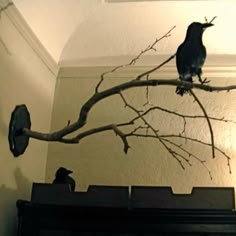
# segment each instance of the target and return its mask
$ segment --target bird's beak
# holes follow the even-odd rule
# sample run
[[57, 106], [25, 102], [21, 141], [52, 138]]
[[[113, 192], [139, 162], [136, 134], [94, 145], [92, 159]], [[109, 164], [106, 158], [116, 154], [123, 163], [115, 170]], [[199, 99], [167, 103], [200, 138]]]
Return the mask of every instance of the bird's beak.
[[69, 174], [73, 173], [73, 171], [67, 169], [67, 174]]
[[214, 24], [210, 23], [206, 23], [202, 24], [203, 31], [204, 30], [209, 27], [214, 26]]

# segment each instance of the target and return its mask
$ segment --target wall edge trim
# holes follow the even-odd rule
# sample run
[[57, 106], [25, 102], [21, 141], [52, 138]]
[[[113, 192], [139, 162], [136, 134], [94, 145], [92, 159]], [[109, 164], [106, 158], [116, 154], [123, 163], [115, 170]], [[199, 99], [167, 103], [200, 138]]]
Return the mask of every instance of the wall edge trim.
[[2, 13], [4, 12], [9, 19], [17, 30], [22, 36], [36, 54], [42, 61], [45, 65], [52, 73], [56, 78], [57, 76], [59, 71], [59, 67], [57, 63], [56, 62], [45, 48], [24, 19], [20, 12], [19, 11], [14, 4], [15, 3], [10, 3], [7, 5], [9, 6], [4, 9], [3, 4], [3, 0], [1, 0], [0, 3], [3, 10]]

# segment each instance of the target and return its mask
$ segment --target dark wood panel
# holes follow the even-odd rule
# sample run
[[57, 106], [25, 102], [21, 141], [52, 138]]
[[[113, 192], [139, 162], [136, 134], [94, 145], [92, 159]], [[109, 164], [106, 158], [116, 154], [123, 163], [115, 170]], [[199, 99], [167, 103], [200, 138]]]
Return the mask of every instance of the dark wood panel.
[[[150, 187], [131, 188], [131, 194], [129, 196], [128, 187], [100, 186], [91, 186], [88, 191], [83, 193], [77, 192], [71, 193], [66, 186], [44, 184], [34, 184], [32, 192], [32, 201], [17, 200], [18, 218], [18, 236], [38, 235], [36, 236], [59, 235], [140, 235], [217, 235], [236, 235], [236, 215], [234, 207], [234, 188], [214, 188], [193, 190], [192, 194], [188, 195], [175, 195], [168, 188]], [[204, 195], [215, 199], [208, 202]], [[199, 209], [196, 205], [198, 200], [201, 201], [207, 201], [198, 203]], [[164, 202], [165, 206], [159, 206], [160, 202]], [[226, 203], [217, 202], [226, 199]], [[205, 195], [209, 192], [214, 195]], [[173, 203], [176, 198], [177, 203]], [[195, 205], [191, 208], [191, 204]], [[180, 201], [177, 199], [181, 197]]]

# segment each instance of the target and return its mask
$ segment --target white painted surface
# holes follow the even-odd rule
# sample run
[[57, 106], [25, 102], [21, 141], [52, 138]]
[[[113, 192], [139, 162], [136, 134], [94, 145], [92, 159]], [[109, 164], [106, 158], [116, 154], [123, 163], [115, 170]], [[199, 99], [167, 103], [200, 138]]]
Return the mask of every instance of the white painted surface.
[[236, 54], [236, 31], [232, 28], [236, 18], [235, 14], [236, 2], [232, 0], [224, 1], [157, 1], [112, 3], [96, 0], [53, 0], [49, 1], [43, 0], [14, 0], [14, 2], [37, 36], [56, 61], [67, 64], [76, 60], [94, 57], [130, 55], [134, 55], [138, 53], [149, 44], [153, 42], [156, 38], [161, 36], [173, 26], [177, 26], [170, 38], [164, 40], [158, 45], [156, 54], [165, 54], [174, 53], [177, 47], [182, 41], [185, 35], [187, 26], [193, 21], [204, 21], [205, 15], [209, 19], [215, 16], [219, 17], [215, 21], [215, 26], [206, 31], [204, 38], [204, 42], [210, 54]]
[[235, 15], [234, 11], [236, 2], [210, 1], [193, 1], [189, 2], [183, 1], [159, 1], [155, 2], [124, 3], [110, 4], [104, 4], [95, 14], [82, 24], [78, 26], [76, 30], [68, 42], [62, 54], [61, 59], [65, 61], [70, 59], [72, 61], [79, 58], [108, 56], [135, 55], [145, 48], [155, 40], [165, 34], [172, 26], [176, 25], [176, 29], [173, 32], [171, 37], [160, 42], [157, 47], [157, 51], [152, 53], [156, 55], [161, 54], [171, 54], [175, 53], [177, 47], [183, 41], [187, 27], [192, 21], [198, 21], [203, 22], [206, 15], [210, 19], [214, 16], [218, 17], [215, 21], [215, 26], [208, 29], [204, 34], [204, 43], [206, 46], [209, 54], [232, 54], [236, 53], [236, 45], [235, 43], [236, 35], [235, 31], [230, 30], [229, 26], [235, 19]]
[[43, 0], [15, 0], [13, 1], [24, 17], [27, 22], [44, 46], [52, 56], [57, 63], [60, 58], [61, 53], [66, 43], [69, 38], [73, 33], [77, 26], [81, 24], [85, 19], [91, 15], [91, 14], [101, 1], [99, 0], [49, 0], [51, 1]]
[[[15, 159], [9, 149], [8, 138], [8, 132], [11, 113], [17, 104], [26, 104], [31, 115], [32, 129], [41, 130], [47, 132], [50, 130], [52, 108], [53, 104], [56, 76], [50, 68], [36, 52], [44, 50], [41, 48], [37, 48], [37, 39], [31, 44], [26, 38], [33, 40], [33, 35], [30, 36], [30, 31], [26, 32], [22, 30], [27, 28], [20, 19], [13, 5], [1, 13], [0, 26], [0, 62], [1, 60], [0, 81], [0, 145], [1, 149], [0, 164], [0, 235], [5, 236], [16, 236], [17, 217], [16, 202], [19, 199], [29, 200], [31, 195], [32, 182], [44, 182], [47, 158], [48, 144], [46, 143], [30, 140], [29, 146], [23, 155]], [[14, 22], [17, 18], [18, 22]]]

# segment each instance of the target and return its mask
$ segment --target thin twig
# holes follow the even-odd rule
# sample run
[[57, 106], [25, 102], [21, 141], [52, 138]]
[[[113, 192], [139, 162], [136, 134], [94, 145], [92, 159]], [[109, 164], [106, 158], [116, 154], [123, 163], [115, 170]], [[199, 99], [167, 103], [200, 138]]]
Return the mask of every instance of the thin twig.
[[[153, 110], [158, 110], [181, 117], [181, 118], [185, 118], [194, 119], [201, 118], [199, 119], [204, 118], [205, 120], [205, 116], [199, 115], [192, 115], [182, 114], [165, 108], [158, 106], [154, 106], [150, 108], [144, 112], [143, 113], [142, 115], [144, 116], [149, 113]], [[224, 117], [220, 118], [208, 116], [209, 119], [212, 120], [217, 121], [224, 122], [228, 123], [227, 122], [236, 124], [236, 121], [228, 119], [224, 119]], [[140, 117], [136, 117], [131, 121], [134, 121], [138, 119]]]
[[[178, 157], [179, 157], [184, 160], [187, 161], [186, 158], [179, 153], [177, 153], [169, 147], [166, 144], [162, 139], [163, 138], [160, 138], [158, 134], [158, 130], [154, 129], [152, 125], [144, 118], [143, 114], [140, 114], [140, 111], [139, 111], [128, 103], [125, 98], [123, 94], [120, 91], [120, 94], [121, 98], [125, 105], [125, 106], [129, 108], [137, 114], [139, 118], [143, 121], [146, 126], [147, 127], [152, 131], [154, 135], [168, 152], [173, 158], [177, 160], [177, 161], [184, 170], [185, 168], [182, 162]], [[129, 135], [131, 134], [127, 135], [125, 136], [131, 136]], [[133, 122], [133, 120], [130, 121]], [[147, 133], [146, 134], [147, 136]]]
[[136, 77], [136, 80], [139, 80], [145, 76], [149, 75], [162, 67], [174, 58], [176, 54], [174, 54], [171, 56], [163, 62], [157, 66], [141, 74]]
[[[152, 104], [150, 104], [149, 95], [149, 88], [150, 87], [146, 86], [146, 101], [143, 106], [150, 105]], [[149, 73], [146, 77], [146, 80], [149, 80]]]
[[[193, 138], [185, 136], [170, 134], [171, 135], [166, 134], [168, 135], [159, 135], [160, 140], [161, 139], [166, 138], [177, 138], [190, 141], [195, 142], [202, 145], [211, 147], [212, 145], [210, 143], [204, 142], [201, 140], [200, 140]], [[215, 150], [216, 150], [220, 153], [225, 157], [226, 157], [227, 163], [229, 170], [230, 175], [232, 172], [230, 162], [231, 158], [223, 151], [219, 148], [215, 146], [214, 145]], [[132, 133], [126, 134], [127, 137], [131, 136], [138, 137], [152, 138], [156, 138], [156, 136], [151, 134], [146, 135], [148, 134]]]
[[118, 70], [125, 67], [133, 65], [137, 62], [136, 61], [140, 59], [142, 55], [152, 50], [156, 51], [155, 46], [156, 44], [165, 38], [170, 37], [172, 32], [176, 26], [173, 26], [170, 30], [161, 37], [157, 39], [150, 45], [139, 53], [136, 57], [132, 59], [129, 63], [122, 65], [117, 66], [112, 69], [112, 70], [102, 73], [100, 77], [101, 77], [100, 80], [97, 85], [95, 89], [95, 93], [98, 93], [99, 88], [104, 80], [106, 75], [112, 73], [113, 73]]
[[[201, 140], [200, 140], [193, 138], [179, 135], [175, 135], [171, 134], [172, 135], [160, 135], [161, 138], [166, 138], [164, 137], [171, 138], [178, 138], [191, 141], [194, 142], [207, 146], [212, 147], [212, 144], [210, 143], [204, 142]], [[226, 157], [227, 161], [227, 163], [229, 170], [230, 175], [232, 172], [230, 162], [231, 158], [223, 151], [219, 148], [215, 146], [214, 145], [215, 150], [216, 150], [222, 154], [222, 155]]]
[[185, 153], [190, 157], [192, 157], [198, 161], [199, 163], [200, 161], [200, 164], [204, 166], [204, 167], [207, 171], [211, 180], [213, 179], [212, 176], [211, 172], [205, 163], [207, 161], [203, 160], [202, 160], [195, 155], [188, 151], [180, 145], [179, 145], [168, 139], [163, 138], [165, 139], [162, 140], [166, 140], [164, 141], [168, 142], [174, 146], [178, 148]]
[[207, 23], [211, 23], [218, 17], [216, 16], [215, 16], [211, 19], [212, 20], [208, 22], [208, 20], [206, 16], [205, 18], [205, 22]]
[[213, 131], [210, 120], [206, 111], [204, 107], [198, 98], [192, 90], [190, 90], [191, 95], [193, 96], [195, 100], [198, 104], [204, 114], [208, 124], [211, 138], [212, 150], [212, 157], [215, 158], [215, 154], [214, 141], [214, 136]]

